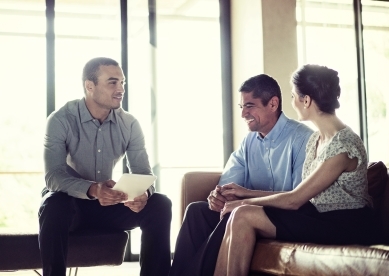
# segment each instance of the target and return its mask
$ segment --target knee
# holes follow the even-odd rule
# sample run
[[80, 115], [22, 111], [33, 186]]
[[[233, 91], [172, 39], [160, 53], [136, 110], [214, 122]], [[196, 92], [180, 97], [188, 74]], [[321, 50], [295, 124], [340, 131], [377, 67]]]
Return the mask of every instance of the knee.
[[44, 214], [48, 216], [58, 214], [63, 215], [69, 212], [69, 210], [74, 210], [73, 197], [67, 195], [67, 194], [60, 192], [48, 192], [44, 197], [42, 201], [42, 203], [39, 209], [39, 217], [40, 217]]
[[151, 196], [159, 203], [157, 204], [164, 208], [169, 209], [171, 210], [172, 206], [172, 202], [171, 201], [166, 195], [158, 193], [156, 193]]
[[64, 223], [68, 223], [72, 220], [76, 213], [76, 209], [74, 201], [74, 198], [64, 193], [60, 192], [51, 192], [46, 194], [39, 209], [38, 215], [41, 226], [45, 221], [44, 225], [61, 225]]
[[154, 193], [149, 200], [150, 200], [150, 202], [156, 211], [158, 211], [158, 213], [162, 213], [165, 215], [170, 215], [171, 217], [172, 209], [172, 203], [170, 199], [165, 195], [158, 193]]
[[252, 224], [250, 223], [253, 217], [252, 214], [253, 210], [252, 210], [251, 206], [246, 205], [242, 205], [234, 209], [231, 213], [231, 215], [228, 221], [228, 225], [231, 227], [240, 227], [241, 225], [245, 225]]
[[204, 217], [204, 214], [209, 212], [211, 211], [208, 206], [208, 203], [204, 202], [191, 202], [186, 208], [184, 218], [193, 218]]

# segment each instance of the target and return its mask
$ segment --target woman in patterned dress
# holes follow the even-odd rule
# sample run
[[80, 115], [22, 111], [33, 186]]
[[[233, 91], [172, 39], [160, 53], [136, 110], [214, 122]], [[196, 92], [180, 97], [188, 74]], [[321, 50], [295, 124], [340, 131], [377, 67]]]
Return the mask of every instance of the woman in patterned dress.
[[[236, 276], [248, 274], [251, 259], [255, 244], [257, 238], [267, 238], [295, 242], [308, 242], [326, 244], [370, 244], [371, 240], [374, 222], [372, 211], [372, 202], [368, 193], [367, 180], [367, 155], [363, 142], [357, 134], [337, 117], [335, 111], [340, 105], [338, 100], [341, 92], [339, 81], [338, 72], [324, 66], [314, 65], [309, 64], [302, 67], [293, 74], [291, 79], [292, 87], [292, 104], [300, 120], [312, 122], [318, 130], [311, 135], [306, 147], [306, 158], [303, 169], [302, 181], [295, 190], [267, 196], [227, 202], [221, 212], [221, 216], [231, 212], [223, 241], [220, 248], [214, 275], [231, 275]], [[223, 185], [223, 195], [246, 196], [246, 190], [242, 187], [234, 184]]]

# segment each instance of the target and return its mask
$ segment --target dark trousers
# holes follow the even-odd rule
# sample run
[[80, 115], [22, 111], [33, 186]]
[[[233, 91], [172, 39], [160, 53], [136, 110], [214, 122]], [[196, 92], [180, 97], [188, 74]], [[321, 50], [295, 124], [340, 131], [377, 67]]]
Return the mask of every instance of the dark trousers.
[[48, 276], [52, 275], [59, 276], [65, 276], [68, 246], [68, 235], [70, 231], [90, 229], [107, 229], [130, 230], [140, 226], [142, 233], [141, 238], [140, 261], [141, 270], [139, 275], [146, 276], [157, 276], [168, 275], [171, 261], [170, 239], [171, 211], [171, 201], [166, 196], [156, 193], [150, 197], [144, 209], [138, 213], [132, 211], [127, 207], [122, 204], [118, 204], [110, 206], [101, 206], [97, 200], [88, 200], [75, 198], [61, 192], [49, 192], [43, 197], [39, 213], [39, 243], [43, 267], [43, 275]]
[[220, 221], [220, 213], [210, 210], [207, 202], [196, 202], [191, 204], [187, 207], [182, 225], [177, 238], [173, 261], [169, 276], [204, 276], [208, 275], [212, 276], [214, 272], [219, 250], [224, 234], [229, 214]]

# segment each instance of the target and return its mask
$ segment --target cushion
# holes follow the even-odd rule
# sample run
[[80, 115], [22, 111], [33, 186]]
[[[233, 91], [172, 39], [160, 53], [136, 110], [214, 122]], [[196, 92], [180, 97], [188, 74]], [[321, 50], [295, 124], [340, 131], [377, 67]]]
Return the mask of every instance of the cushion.
[[369, 162], [368, 167], [367, 173], [368, 181], [368, 191], [370, 195], [373, 199], [373, 203], [374, 209], [378, 213], [381, 208], [383, 198], [388, 179], [387, 169], [383, 162], [380, 161], [376, 162]]
[[373, 202], [375, 214], [381, 224], [379, 228], [380, 233], [377, 233], [377, 235], [381, 235], [383, 239], [382, 242], [389, 245], [389, 219], [388, 221], [389, 213], [389, 197], [388, 170], [384, 163], [380, 161], [377, 162], [370, 162], [368, 165], [368, 170], [367, 174], [368, 178], [368, 190], [373, 199]]

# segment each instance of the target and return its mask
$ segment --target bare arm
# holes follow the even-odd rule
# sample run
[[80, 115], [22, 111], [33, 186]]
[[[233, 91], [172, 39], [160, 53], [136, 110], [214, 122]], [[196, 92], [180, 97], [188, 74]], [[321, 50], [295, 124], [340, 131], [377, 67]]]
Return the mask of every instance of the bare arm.
[[229, 183], [227, 184], [226, 184], [221, 187], [221, 191], [224, 196], [234, 196], [240, 199], [252, 198], [261, 197], [267, 196], [280, 193], [282, 193], [285, 191], [271, 191], [251, 190], [243, 187], [235, 183]]

